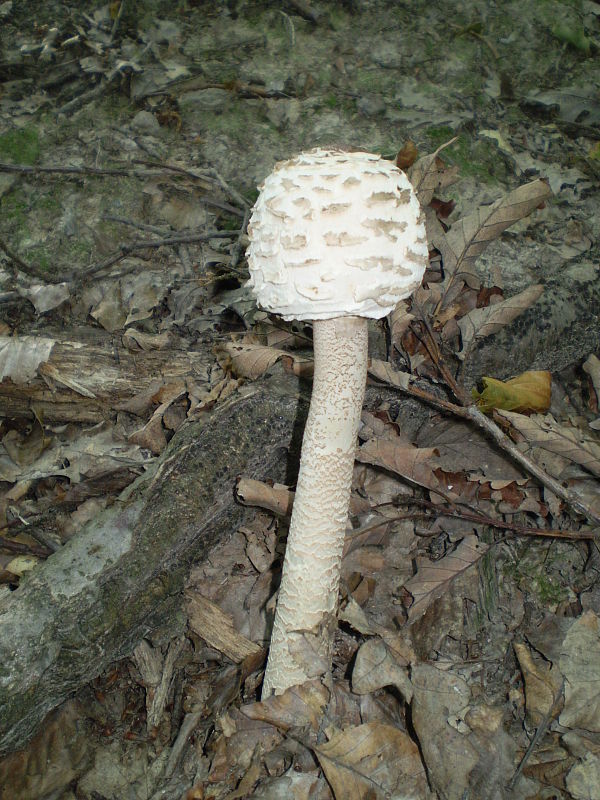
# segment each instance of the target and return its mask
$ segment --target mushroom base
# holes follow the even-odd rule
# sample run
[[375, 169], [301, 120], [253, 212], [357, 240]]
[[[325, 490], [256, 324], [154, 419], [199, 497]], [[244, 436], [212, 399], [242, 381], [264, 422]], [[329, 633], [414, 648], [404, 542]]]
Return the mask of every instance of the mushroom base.
[[368, 321], [357, 316], [314, 321], [314, 372], [312, 396], [303, 439], [300, 467], [263, 689], [263, 698], [282, 693], [287, 688], [328, 672], [331, 667], [332, 643], [338, 599], [339, 579], [347, 520], [358, 429], [365, 391], [368, 349]]

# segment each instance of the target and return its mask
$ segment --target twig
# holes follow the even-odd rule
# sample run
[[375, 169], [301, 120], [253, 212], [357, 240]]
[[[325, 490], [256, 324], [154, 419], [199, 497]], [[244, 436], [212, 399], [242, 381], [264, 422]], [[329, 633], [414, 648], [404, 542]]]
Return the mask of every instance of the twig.
[[8, 539], [0, 535], [0, 550], [4, 550], [12, 553], [25, 554], [31, 554], [44, 559], [49, 557], [53, 551], [45, 548], [34, 545], [30, 545]]
[[23, 261], [6, 243], [1, 237], [0, 240], [0, 250], [4, 252], [9, 259], [15, 263], [20, 272], [42, 280], [45, 282], [48, 281], [48, 275], [46, 271], [42, 270], [34, 265], [30, 265]]
[[0, 305], [14, 304], [20, 301], [24, 301], [27, 299], [18, 294], [18, 292], [14, 291], [9, 291], [5, 292], [0, 292]]
[[214, 185], [216, 183], [231, 199], [237, 203], [240, 208], [235, 208], [226, 204], [219, 206], [238, 214], [243, 217], [250, 204], [245, 198], [225, 181], [217, 170], [210, 167], [207, 173], [201, 173], [175, 165], [166, 163], [148, 160], [133, 160], [133, 163], [164, 170], [169, 172], [173, 172], [197, 180], [205, 181]]
[[293, 23], [289, 15], [280, 9], [278, 9], [278, 13], [281, 14], [288, 29], [289, 34], [290, 38], [290, 44], [293, 49], [296, 43], [295, 31]]
[[523, 453], [497, 425], [470, 402], [467, 394], [457, 383], [444, 363], [438, 347], [435, 335], [427, 317], [419, 306], [417, 305], [426, 334], [427, 342], [424, 342], [432, 361], [449, 388], [461, 405], [449, 403], [410, 386], [402, 390], [472, 422], [543, 484], [575, 510], [596, 524], [600, 526], [600, 515], [584, 503], [558, 481], [549, 475], [531, 459]]
[[66, 114], [71, 113], [87, 103], [100, 97], [106, 93], [113, 82], [102, 79], [98, 84], [91, 89], [81, 94], [69, 101], [59, 108], [57, 113], [62, 114]]
[[109, 43], [112, 44], [116, 34], [117, 29], [125, 8], [126, 0], [120, 0], [117, 13], [115, 17], [109, 39]]
[[70, 279], [77, 281], [87, 278], [112, 266], [135, 252], [148, 249], [154, 249], [167, 246], [207, 241], [213, 238], [232, 238], [238, 231], [215, 231], [205, 234], [185, 234], [175, 235], [156, 240], [139, 241], [121, 245], [119, 249], [104, 260], [82, 271], [71, 273]]
[[472, 23], [462, 27], [456, 24], [449, 23], [450, 27], [455, 31], [454, 36], [457, 37], [465, 35], [469, 35], [480, 40], [490, 51], [497, 62], [501, 58], [498, 51], [495, 47], [478, 29], [478, 23]]
[[103, 215], [102, 219], [103, 221], [114, 222], [140, 230], [162, 236], [168, 236], [171, 232], [162, 227], [147, 224], [138, 222], [131, 219], [113, 215]]
[[55, 167], [33, 166], [18, 164], [10, 164], [2, 162], [0, 165], [0, 172], [13, 173], [24, 175], [51, 174], [78, 175], [117, 176], [125, 176], [148, 177], [155, 174], [153, 171], [142, 171], [123, 168], [108, 168], [65, 166]]
[[52, 511], [36, 515], [26, 518], [11, 508], [16, 515], [6, 522], [4, 528], [10, 530], [10, 534], [13, 538], [19, 534], [24, 533], [33, 538], [43, 547], [52, 552], [59, 550], [61, 545], [57, 544], [55, 540], [44, 532], [42, 526], [50, 520], [54, 520], [55, 515]]
[[[546, 529], [523, 526], [510, 523], [506, 523], [476, 512], [456, 511], [438, 506], [425, 500], [404, 498], [400, 501], [401, 505], [415, 503], [431, 507], [431, 511], [412, 512], [385, 517], [361, 527], [347, 532], [345, 540], [347, 545], [358, 537], [398, 521], [420, 519], [433, 520], [440, 516], [467, 520], [489, 527], [493, 527], [520, 535], [553, 538], [560, 538], [570, 540], [595, 540], [593, 531], [566, 531], [555, 529]], [[397, 504], [398, 503], [384, 503], [373, 507], [374, 509]], [[501, 539], [498, 544], [505, 540]]]
[[245, 235], [250, 215], [250, 209], [247, 209], [236, 241], [232, 246], [229, 264], [229, 268], [233, 270], [236, 268], [240, 260], [244, 247], [242, 241], [243, 236]]
[[251, 97], [271, 98], [290, 97], [290, 93], [275, 89], [266, 89], [263, 85], [251, 84], [235, 79], [223, 82], [212, 82], [206, 81], [201, 78], [194, 76], [194, 77], [174, 81], [157, 90], [146, 93], [142, 97], [138, 98], [138, 101], [147, 97], [159, 96], [167, 94], [168, 95], [196, 90], [200, 90], [214, 88], [236, 93], [242, 96]]
[[508, 785], [508, 790], [513, 790], [522, 771], [539, 741], [545, 733], [550, 723], [556, 715], [559, 709], [563, 696], [565, 681], [563, 677], [562, 682], [550, 708], [538, 727], [532, 740]]
[[317, 25], [319, 17], [313, 9], [307, 0], [289, 0], [290, 5], [295, 8], [299, 15]]
[[204, 197], [200, 197], [197, 201], [205, 205], [209, 205], [218, 208], [238, 217], [243, 218], [245, 213], [239, 209], [224, 202], [213, 199], [215, 198]]
[[213, 177], [204, 173], [201, 173], [196, 170], [190, 169], [166, 162], [159, 161], [155, 159], [132, 159], [132, 163], [142, 165], [147, 167], [177, 174], [199, 181], [204, 181], [210, 185], [214, 185], [215, 181]]
[[420, 321], [424, 326], [426, 335], [425, 340], [421, 339], [438, 371], [454, 395], [464, 407], [469, 404], [468, 397], [459, 385], [447, 367], [439, 348], [437, 339], [428, 317], [418, 303], [413, 303], [413, 307], [419, 311]]
[[581, 501], [558, 481], [549, 475], [531, 459], [518, 449], [506, 434], [491, 420], [487, 417], [474, 405], [469, 405], [464, 409], [467, 418], [472, 420], [475, 424], [489, 436], [549, 489], [579, 513], [593, 521], [596, 525], [600, 525], [600, 515]]
[[250, 205], [246, 199], [225, 181], [217, 170], [212, 167], [209, 171], [209, 175], [214, 178], [222, 189], [244, 209], [247, 209]]
[[144, 179], [167, 173], [181, 174], [199, 181], [211, 181], [213, 186], [216, 182], [229, 193], [234, 200], [240, 203], [240, 208], [208, 196], [198, 197], [198, 202], [215, 207], [242, 218], [249, 204], [237, 192], [228, 188], [226, 183], [221, 179], [222, 184], [213, 178], [196, 174], [192, 171], [172, 165], [145, 161], [133, 161], [134, 164], [152, 165], [148, 169], [108, 168], [64, 166], [58, 167], [48, 167], [8, 164], [0, 161], [0, 172], [13, 173], [24, 175], [82, 175], [128, 177], [132, 177]]
[[422, 400], [433, 406], [472, 422], [507, 452], [530, 473], [568, 505], [596, 525], [600, 525], [600, 515], [584, 503], [558, 481], [549, 475], [530, 458], [520, 451], [510, 439], [492, 420], [487, 417], [474, 405], [461, 406], [439, 398], [417, 387], [409, 386], [405, 388], [396, 386], [397, 389]]
[[437, 516], [454, 517], [463, 519], [487, 526], [509, 531], [521, 535], [578, 540], [585, 539], [593, 540], [596, 538], [593, 531], [574, 531], [527, 526], [501, 521], [477, 511], [446, 509], [428, 501], [415, 498], [406, 500], [402, 499], [396, 504], [415, 503], [426, 507]]

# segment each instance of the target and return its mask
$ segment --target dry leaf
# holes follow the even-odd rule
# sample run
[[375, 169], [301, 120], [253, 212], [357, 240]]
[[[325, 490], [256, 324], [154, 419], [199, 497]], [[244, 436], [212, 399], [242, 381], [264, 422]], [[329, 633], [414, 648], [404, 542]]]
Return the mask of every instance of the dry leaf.
[[[239, 690], [239, 680], [232, 674], [228, 681], [227, 673], [231, 673], [232, 667], [226, 667], [221, 678], [216, 681], [222, 685], [217, 693], [216, 699], [212, 697], [206, 701], [207, 708], [219, 715], [219, 728], [223, 732], [215, 736], [215, 741], [211, 745], [212, 762], [208, 776], [209, 786], [218, 782], [224, 782], [223, 788], [233, 788], [238, 785], [245, 771], [250, 768], [257, 747], [261, 748], [263, 753], [267, 753], [281, 744], [281, 734], [272, 726], [254, 721], [230, 705]], [[222, 792], [217, 791], [216, 797], [223, 798]], [[228, 682], [232, 684], [231, 688], [226, 687]]]
[[319, 679], [314, 679], [297, 686], [293, 686], [280, 695], [270, 697], [260, 702], [242, 706], [240, 710], [243, 714], [251, 719], [266, 722], [284, 731], [294, 728], [309, 728], [316, 732], [320, 729], [325, 709], [330, 697], [329, 691], [325, 688]]
[[568, 789], [570, 797], [574, 800], [594, 800], [594, 798], [600, 797], [600, 756], [592, 753], [586, 753], [582, 759], [572, 767], [565, 779], [566, 788]]
[[538, 655], [537, 661], [528, 646], [522, 643], [515, 643], [514, 647], [525, 682], [525, 699], [529, 725], [534, 727], [538, 726], [551, 709], [560, 690], [562, 682], [562, 676], [559, 671], [557, 664], [542, 660]]
[[446, 235], [447, 243], [453, 254], [453, 264], [444, 260], [444, 269], [447, 276], [459, 275], [464, 278], [474, 275], [473, 268], [474, 263], [490, 242], [497, 238], [508, 227], [527, 216], [537, 207], [552, 195], [551, 189], [545, 181], [538, 179], [517, 188], [491, 205], [482, 206], [473, 213], [456, 221]]
[[81, 735], [81, 727], [86, 715], [79, 702], [69, 699], [52, 713], [48, 715], [36, 736], [25, 748], [5, 756], [0, 763], [0, 796], [4, 798], [43, 798], [64, 796], [70, 782], [74, 782], [88, 769], [93, 758], [91, 739]]
[[338, 619], [349, 624], [355, 630], [364, 635], [374, 635], [377, 631], [377, 626], [372, 624], [367, 617], [366, 613], [356, 601], [350, 596], [347, 603], [338, 613]]
[[150, 420], [141, 428], [130, 435], [128, 441], [148, 449], [155, 455], [161, 453], [167, 445], [167, 441], [163, 425], [163, 417], [173, 403], [186, 395], [185, 385], [181, 382], [161, 386], [157, 393], [157, 399], [165, 399], [154, 412]]
[[235, 375], [248, 378], [253, 380], [258, 378], [262, 375], [281, 358], [288, 358], [292, 362], [295, 374], [303, 373], [308, 365], [312, 365], [311, 360], [294, 355], [286, 351], [260, 345], [235, 342], [229, 342], [214, 349], [220, 364], [224, 367], [229, 366]]
[[[549, 414], [545, 416], [535, 415], [529, 417], [509, 411], [499, 411], [497, 413], [508, 420], [522, 435], [526, 441], [519, 446], [521, 450], [533, 448], [538, 462], [543, 462], [543, 457], [539, 450], [547, 451], [580, 465], [596, 476], [600, 478], [600, 445], [597, 440], [582, 430], [561, 425]], [[552, 465], [541, 464], [552, 471]]]
[[410, 322], [414, 319], [414, 315], [408, 312], [408, 305], [407, 301], [401, 301], [396, 307], [388, 316], [388, 322], [390, 333], [390, 338], [393, 343], [400, 342], [403, 335], [410, 325]]
[[130, 350], [135, 351], [141, 350], [145, 351], [158, 350], [162, 350], [173, 346], [176, 337], [169, 331], [165, 331], [160, 334], [151, 334], [140, 331], [130, 327], [122, 336], [122, 340], [123, 346]]
[[440, 151], [455, 141], [455, 137], [438, 148], [434, 153], [424, 156], [416, 161], [408, 173], [409, 178], [417, 194], [421, 207], [426, 209], [436, 192], [456, 182], [459, 176], [459, 170], [456, 166], [448, 167], [438, 155]]
[[406, 389], [413, 378], [411, 374], [394, 369], [389, 362], [376, 359], [369, 359], [368, 374], [378, 380], [400, 388]]
[[396, 663], [400, 666], [406, 666], [416, 661], [416, 656], [412, 647], [401, 632], [395, 630], [391, 630], [380, 624], [363, 610], [353, 598], [349, 597], [345, 607], [338, 612], [338, 619], [347, 623], [358, 632], [370, 636], [378, 635], [391, 653]]
[[583, 369], [590, 377], [595, 391], [597, 404], [600, 404], [600, 360], [595, 355], [591, 354], [583, 364]]
[[434, 459], [437, 454], [436, 448], [417, 448], [413, 446], [395, 442], [388, 439], [381, 439], [373, 438], [368, 441], [357, 450], [356, 458], [359, 462], [371, 464], [390, 470], [410, 481], [431, 489], [436, 490], [440, 489], [440, 484], [433, 471]]
[[58, 284], [41, 284], [31, 285], [26, 288], [18, 288], [17, 290], [20, 295], [27, 298], [34, 306], [37, 313], [42, 314], [57, 307], [70, 298], [70, 289], [68, 283], [60, 283]]
[[225, 796], [224, 800], [239, 800], [250, 795], [253, 788], [257, 784], [261, 774], [261, 758], [263, 754], [263, 750], [260, 741], [255, 747], [252, 756], [251, 762], [238, 784], [237, 789]]
[[334, 733], [329, 742], [314, 748], [315, 752], [337, 800], [383, 800], [394, 796], [406, 800], [425, 800], [430, 797], [425, 774], [417, 746], [406, 733], [394, 727], [377, 722], [371, 722]]
[[266, 778], [252, 796], [253, 800], [331, 800], [332, 795], [324, 779], [316, 769], [312, 772], [297, 772], [294, 763], [284, 774], [276, 778]]
[[425, 664], [413, 666], [411, 674], [414, 693], [412, 704], [412, 719], [431, 782], [445, 800], [462, 800], [466, 797], [482, 797], [469, 791], [469, 775], [478, 763], [479, 755], [469, 740], [468, 736], [459, 732], [457, 723], [461, 713], [470, 703], [470, 691], [466, 681], [452, 672], [443, 672], [435, 667]]
[[47, 437], [40, 419], [35, 415], [31, 429], [28, 434], [23, 435], [15, 429], [9, 430], [2, 439], [2, 443], [8, 455], [13, 462], [21, 467], [30, 466], [36, 462], [42, 454], [53, 442], [52, 437]]
[[401, 667], [381, 639], [373, 638], [363, 643], [358, 651], [352, 673], [352, 691], [358, 694], [367, 694], [386, 686], [396, 686], [408, 704], [412, 698], [412, 689], [406, 668]]
[[32, 555], [18, 555], [7, 563], [4, 568], [11, 573], [20, 577], [26, 572], [33, 570], [40, 560], [36, 557]]
[[96, 394], [84, 386], [73, 377], [63, 374], [55, 364], [45, 363], [39, 366], [38, 372], [41, 377], [43, 377], [47, 384], [53, 389], [53, 383], [65, 386], [81, 396], [96, 399]]
[[504, 451], [492, 447], [488, 438], [480, 431], [463, 421], [440, 415], [436, 415], [427, 420], [419, 431], [416, 443], [418, 447], [435, 447], [439, 454], [437, 461], [438, 467], [448, 473], [463, 471], [468, 479], [480, 475], [491, 481], [514, 481], [523, 480], [523, 473], [517, 468], [512, 460]]
[[278, 484], [270, 485], [266, 483], [252, 479], [240, 478], [235, 489], [236, 498], [245, 506], [259, 506], [279, 515], [284, 516], [291, 514], [295, 493], [285, 486]]
[[[445, 269], [445, 264], [450, 264], [451, 270], [453, 274], [456, 264], [456, 255], [447, 239], [447, 235], [446, 228], [442, 224], [434, 208], [430, 205], [425, 208], [425, 215], [427, 238], [429, 248], [438, 251]], [[444, 288], [442, 284], [434, 284], [431, 288], [435, 287], [437, 292], [441, 294]], [[421, 295], [422, 289], [416, 294]]]
[[408, 612], [408, 619], [411, 624], [417, 621], [425, 612], [432, 602], [443, 594], [454, 579], [482, 558], [488, 550], [488, 546], [478, 540], [475, 535], [466, 535], [455, 550], [437, 561], [432, 562], [427, 559], [419, 563], [417, 573], [404, 584], [404, 588], [413, 596], [414, 601]]
[[469, 312], [458, 321], [462, 337], [462, 351], [456, 354], [460, 359], [464, 359], [474, 340], [486, 337], [496, 332], [511, 322], [536, 302], [543, 292], [543, 285], [533, 285], [516, 295], [493, 305], [482, 308], [476, 308]]
[[402, 148], [397, 154], [395, 162], [397, 167], [402, 170], [405, 171], [415, 163], [418, 155], [418, 149], [414, 141], [408, 139], [405, 143]]
[[565, 700], [564, 707], [559, 719], [561, 725], [571, 728], [580, 728], [596, 733], [600, 732], [600, 623], [593, 611], [585, 611], [572, 625], [564, 638], [559, 659], [559, 667], [565, 679]]
[[49, 359], [56, 340], [54, 339], [35, 336], [22, 336], [18, 337], [0, 336], [0, 381], [9, 378], [14, 384], [25, 384], [35, 378], [40, 364], [46, 363]]
[[483, 390], [480, 394], [476, 389], [472, 389], [472, 396], [480, 410], [484, 413], [488, 413], [494, 409], [500, 409], [522, 413], [547, 411], [550, 406], [552, 377], [549, 371], [527, 371], [516, 377], [506, 381], [502, 381], [491, 377], [482, 377]]

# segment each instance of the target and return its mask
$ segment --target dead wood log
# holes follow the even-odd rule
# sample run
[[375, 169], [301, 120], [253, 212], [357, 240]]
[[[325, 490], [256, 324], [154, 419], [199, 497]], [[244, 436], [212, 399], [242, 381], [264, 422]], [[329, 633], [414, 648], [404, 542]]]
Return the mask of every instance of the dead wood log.
[[298, 399], [297, 382], [276, 370], [269, 379], [244, 387], [239, 394], [178, 431], [150, 474], [141, 477], [122, 499], [79, 532], [69, 543], [33, 571], [16, 591], [0, 602], [0, 755], [24, 747], [46, 714], [114, 661], [131, 653], [140, 640], [158, 627], [172, 628], [182, 602], [182, 592], [190, 564], [205, 557], [209, 550], [234, 531], [246, 510], [232, 500], [236, 475], [285, 480], [286, 454], [292, 440], [296, 449], [302, 426], [306, 402]]
[[211, 353], [174, 349], [168, 346], [164, 349], [132, 351], [123, 347], [120, 340], [98, 331], [92, 340], [73, 337], [63, 340], [44, 336], [0, 337], [0, 407], [2, 416], [11, 417], [31, 416], [32, 406], [46, 422], [75, 422], [96, 423], [112, 417], [118, 409], [127, 407], [134, 399], [152, 392], [167, 384], [193, 384], [208, 388], [211, 367], [215, 361]]

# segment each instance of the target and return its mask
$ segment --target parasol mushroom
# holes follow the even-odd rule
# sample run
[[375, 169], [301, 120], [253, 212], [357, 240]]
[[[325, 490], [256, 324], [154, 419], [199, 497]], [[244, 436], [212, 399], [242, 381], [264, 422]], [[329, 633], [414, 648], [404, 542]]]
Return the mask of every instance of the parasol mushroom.
[[342, 553], [347, 522], [357, 435], [365, 390], [368, 352], [368, 319], [385, 317], [420, 285], [428, 257], [425, 229], [416, 195], [406, 175], [390, 162], [370, 153], [318, 148], [279, 163], [263, 183], [248, 226], [250, 283], [259, 306], [286, 319], [313, 321], [314, 372], [312, 396], [302, 444], [300, 467], [263, 689], [263, 699], [330, 670]]

